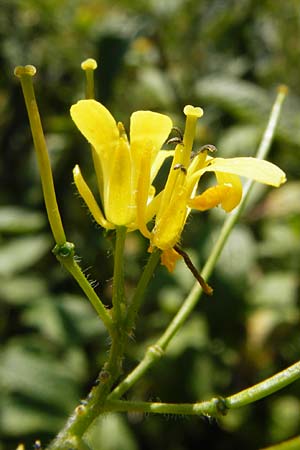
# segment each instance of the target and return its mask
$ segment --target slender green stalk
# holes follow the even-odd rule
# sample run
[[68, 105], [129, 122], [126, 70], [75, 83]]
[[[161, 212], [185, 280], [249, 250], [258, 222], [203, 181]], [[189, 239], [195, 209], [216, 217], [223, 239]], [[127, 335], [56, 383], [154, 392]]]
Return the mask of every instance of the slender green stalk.
[[300, 436], [293, 438], [276, 445], [273, 445], [271, 446], [260, 450], [299, 450], [300, 448]]
[[[282, 389], [300, 378], [300, 360], [298, 362], [273, 376], [263, 381], [227, 398], [215, 397], [207, 401], [190, 404], [181, 404], [150, 402], [141, 402], [116, 400], [116, 395], [111, 394], [105, 403], [104, 408], [111, 411], [129, 411], [148, 412], [166, 414], [174, 414], [201, 415], [205, 414], [213, 416], [224, 415], [229, 410], [239, 408], [268, 396]], [[115, 390], [114, 393], [119, 391]]]
[[[197, 283], [196, 283], [185, 300], [177, 313], [163, 334], [152, 347], [149, 347], [143, 359], [129, 375], [117, 386], [109, 397], [112, 399], [118, 398], [126, 392], [150, 367], [156, 361], [160, 358], [171, 340], [187, 319], [201, 297], [203, 292]], [[239, 217], [245, 205], [254, 182], [249, 180], [244, 189], [244, 195], [242, 200], [236, 211], [230, 214], [224, 223], [218, 239], [213, 248], [201, 274], [205, 280], [208, 280], [232, 229]], [[270, 148], [271, 144], [279, 118], [282, 104], [287, 92], [286, 87], [281, 87], [279, 91], [271, 112], [269, 120], [264, 134], [257, 152], [257, 157], [261, 158], [265, 158]], [[152, 349], [156, 349], [154, 353]]]
[[100, 318], [103, 322], [110, 334], [112, 334], [113, 330], [113, 324], [111, 316], [109, 312], [95, 292], [91, 285], [85, 276], [80, 267], [76, 262], [74, 258], [74, 244], [67, 242], [61, 246], [57, 245], [53, 250], [53, 252], [58, 260], [74, 278], [77, 282], [83, 291], [86, 295], [92, 305]]
[[28, 65], [23, 67], [21, 66], [16, 67], [14, 73], [20, 80], [28, 114], [30, 125], [38, 162], [42, 185], [45, 204], [50, 225], [54, 238], [57, 244], [63, 244], [66, 242], [66, 238], [62, 223], [56, 198], [50, 161], [45, 139], [42, 126], [38, 108], [34, 92], [33, 83], [32, 79], [36, 72], [35, 66]]
[[229, 397], [225, 399], [226, 406], [231, 409], [235, 409], [259, 400], [274, 393], [290, 384], [296, 380], [300, 378], [300, 362], [298, 362], [293, 365], [269, 378], [255, 385]]
[[128, 308], [126, 324], [126, 330], [130, 333], [134, 327], [136, 317], [141, 306], [146, 289], [150, 280], [153, 275], [154, 271], [156, 268], [160, 258], [161, 252], [157, 247], [151, 254], [148, 260], [144, 270], [136, 288], [135, 292]]
[[206, 415], [216, 417], [220, 414], [219, 407], [222, 403], [222, 399], [215, 398], [211, 400], [192, 404], [185, 403], [179, 404], [155, 402], [130, 401], [114, 400], [108, 400], [103, 407], [108, 411], [117, 412], [135, 412], [159, 414], [200, 415]]
[[124, 249], [126, 234], [126, 227], [116, 227], [116, 241], [114, 255], [114, 262], [113, 285], [113, 297], [112, 295], [113, 313], [112, 311], [113, 319], [116, 324], [122, 324], [125, 317], [126, 309], [125, 295], [124, 288]]
[[61, 263], [72, 275], [85, 293], [99, 316], [102, 320], [109, 331], [111, 332], [112, 324], [112, 320], [107, 309], [96, 294], [74, 259], [74, 244], [67, 242], [60, 215], [56, 197], [52, 173], [51, 165], [44, 135], [38, 108], [35, 96], [32, 79], [36, 72], [36, 70], [31, 64], [24, 67], [18, 66], [15, 70], [15, 75], [20, 79], [28, 115], [39, 167], [45, 204], [50, 225], [54, 239], [57, 244], [53, 251], [57, 258]]

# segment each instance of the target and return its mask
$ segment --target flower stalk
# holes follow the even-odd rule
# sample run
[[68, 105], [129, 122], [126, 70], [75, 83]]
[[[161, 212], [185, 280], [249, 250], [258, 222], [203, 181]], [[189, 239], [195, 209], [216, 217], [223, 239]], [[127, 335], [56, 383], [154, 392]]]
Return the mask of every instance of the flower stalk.
[[41, 179], [44, 199], [47, 213], [51, 229], [55, 240], [58, 245], [62, 245], [66, 242], [66, 238], [58, 206], [55, 192], [53, 179], [50, 161], [40, 117], [34, 91], [32, 79], [36, 73], [36, 68], [31, 65], [23, 66], [16, 66], [14, 73], [20, 80], [28, 115], [38, 163]]

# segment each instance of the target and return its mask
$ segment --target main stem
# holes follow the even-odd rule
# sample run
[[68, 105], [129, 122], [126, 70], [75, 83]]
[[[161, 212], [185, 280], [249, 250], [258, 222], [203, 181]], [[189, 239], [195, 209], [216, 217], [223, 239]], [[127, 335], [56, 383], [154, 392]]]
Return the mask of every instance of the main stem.
[[104, 365], [99, 375], [98, 384], [93, 387], [85, 402], [77, 407], [64, 428], [50, 445], [47, 450], [67, 450], [71, 448], [80, 448], [79, 445], [85, 432], [97, 416], [98, 417], [103, 411], [103, 406], [112, 386], [121, 374], [123, 357], [127, 340], [127, 336], [124, 326], [124, 309], [125, 305], [124, 288], [124, 275], [123, 260], [126, 231], [126, 227], [118, 227], [116, 231], [116, 241], [114, 255], [114, 271], [113, 294], [113, 321], [111, 329], [111, 336], [112, 342], [107, 362]]

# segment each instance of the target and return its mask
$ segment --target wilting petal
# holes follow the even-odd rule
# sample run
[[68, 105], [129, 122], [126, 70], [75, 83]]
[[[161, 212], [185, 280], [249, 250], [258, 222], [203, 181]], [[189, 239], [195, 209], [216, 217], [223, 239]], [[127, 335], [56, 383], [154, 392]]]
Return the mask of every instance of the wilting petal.
[[75, 184], [80, 194], [93, 216], [97, 223], [104, 228], [109, 229], [114, 229], [115, 227], [104, 218], [103, 214], [96, 201], [92, 193], [81, 174], [80, 168], [77, 164], [73, 170], [73, 175]]
[[188, 201], [188, 206], [193, 209], [196, 209], [200, 211], [205, 211], [219, 205], [223, 203], [230, 194], [231, 189], [232, 189], [230, 185], [226, 185], [222, 184], [223, 185], [218, 185], [211, 187], [207, 189], [201, 194]]
[[242, 191], [243, 187], [239, 176], [231, 174], [220, 172], [216, 172], [215, 174], [220, 185], [226, 185], [231, 187], [230, 191], [229, 191], [227, 196], [222, 200], [221, 205], [223, 209], [227, 212], [231, 211], [240, 203], [242, 196]]
[[94, 100], [81, 100], [70, 108], [71, 116], [76, 125], [85, 137], [95, 149], [101, 160], [103, 172], [105, 172], [108, 168], [112, 152], [114, 151], [119, 139], [119, 131], [116, 123], [110, 112], [100, 103]]
[[168, 270], [169, 272], [173, 272], [175, 268], [177, 261], [182, 258], [173, 248], [169, 248], [169, 249], [164, 250], [161, 255], [161, 264], [165, 266]]
[[249, 157], [238, 157], [228, 159], [218, 158], [212, 159], [209, 165], [203, 169], [201, 169], [201, 173], [208, 172], [221, 172], [243, 176], [268, 185], [278, 187], [286, 181], [285, 173], [277, 166], [267, 161]]

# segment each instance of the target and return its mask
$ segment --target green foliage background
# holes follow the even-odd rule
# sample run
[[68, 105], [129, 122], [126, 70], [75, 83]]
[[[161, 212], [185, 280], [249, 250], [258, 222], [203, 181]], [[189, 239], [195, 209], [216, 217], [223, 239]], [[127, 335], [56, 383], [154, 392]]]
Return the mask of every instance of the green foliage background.
[[[110, 304], [112, 262], [110, 242], [90, 219], [72, 184], [72, 166], [79, 163], [92, 184], [94, 178], [88, 147], [71, 122], [68, 111], [71, 104], [85, 95], [80, 62], [88, 57], [96, 58], [100, 66], [96, 73], [97, 97], [108, 106], [116, 118], [128, 126], [130, 114], [137, 109], [151, 109], [170, 114], [177, 125], [183, 126], [182, 110], [185, 104], [201, 105], [206, 111], [199, 128], [198, 144], [213, 143], [221, 156], [253, 155], [263, 131], [278, 83], [286, 83], [290, 89], [270, 158], [287, 172], [288, 183], [277, 191], [257, 186], [246, 212], [230, 238], [211, 281], [215, 291], [213, 298], [203, 298], [193, 315], [173, 342], [166, 356], [127, 396], [134, 399], [190, 402], [206, 399], [217, 393], [224, 395], [236, 392], [284, 368], [298, 359], [300, 350], [299, 309], [300, 214], [300, 10], [298, 0], [275, 2], [271, 0], [118, 0], [0, 0], [0, 309], [1, 352], [0, 357], [0, 450], [11, 450], [24, 441], [30, 449], [38, 437], [45, 445], [61, 427], [69, 414], [91, 387], [107, 352], [108, 344], [103, 328], [77, 286], [59, 266], [51, 253], [53, 242], [46, 219], [30, 133], [19, 83], [12, 75], [15, 65], [34, 64], [38, 69], [35, 85], [52, 162], [61, 212], [69, 240], [75, 242], [78, 255], [91, 280], [98, 280], [97, 292]], [[296, 383], [283, 391], [254, 405], [232, 412], [218, 422], [205, 418], [110, 415], [98, 421], [90, 432], [89, 440], [95, 450], [130, 450], [257, 449], [298, 434], [300, 425], [300, 384]], [[173, 316], [194, 281], [184, 266], [179, 264], [173, 277], [161, 267], [152, 281], [125, 365], [126, 372], [141, 358], [146, 345], [153, 342]], [[184, 234], [182, 243], [199, 267], [203, 264], [224, 219], [222, 211], [215, 210], [207, 214], [194, 214]], [[128, 235], [126, 268], [129, 291], [133, 289], [146, 260], [147, 243], [138, 236]]]

